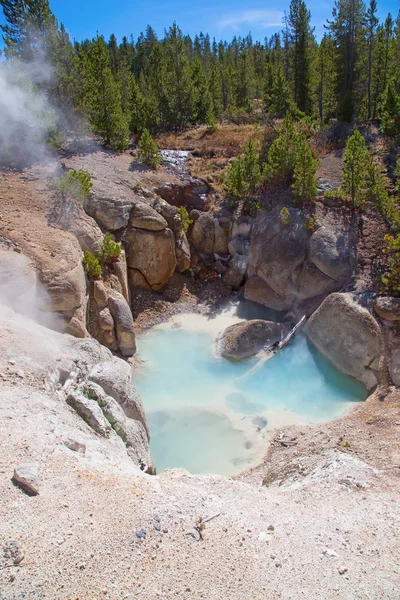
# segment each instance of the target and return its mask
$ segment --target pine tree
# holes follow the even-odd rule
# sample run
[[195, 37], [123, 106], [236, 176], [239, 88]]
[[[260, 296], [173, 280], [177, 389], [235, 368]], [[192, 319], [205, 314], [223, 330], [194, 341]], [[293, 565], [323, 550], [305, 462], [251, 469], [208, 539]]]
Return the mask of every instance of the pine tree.
[[356, 89], [360, 74], [360, 58], [362, 53], [363, 35], [363, 27], [365, 11], [365, 6], [362, 0], [336, 0], [332, 13], [333, 19], [327, 23], [336, 48], [336, 88], [337, 110], [340, 119], [350, 122], [353, 116], [356, 98]]
[[158, 168], [162, 161], [161, 155], [155, 143], [148, 130], [144, 129], [138, 146], [137, 155], [140, 160], [145, 164], [154, 168]]
[[279, 138], [273, 142], [268, 152], [267, 169], [267, 175], [269, 179], [284, 185], [291, 183], [295, 166], [298, 137], [295, 131], [294, 125], [292, 117], [288, 114], [282, 123]]
[[391, 80], [386, 87], [384, 94], [382, 96], [380, 104], [381, 128], [386, 135], [393, 137], [400, 135], [400, 96], [397, 92], [394, 80]]
[[368, 79], [367, 83], [368, 105], [368, 118], [372, 118], [372, 64], [373, 52], [375, 44], [376, 35], [376, 31], [379, 21], [376, 16], [377, 6], [376, 0], [370, 0], [370, 4], [366, 14], [366, 28], [368, 51]]
[[0, 0], [0, 5], [2, 6], [6, 24], [0, 26], [0, 30], [4, 32], [5, 51], [6, 57], [11, 57], [17, 55], [24, 61], [29, 62], [33, 60], [39, 46], [43, 45], [47, 36], [52, 30], [57, 29], [57, 22], [50, 8], [48, 0]]
[[350, 200], [353, 206], [357, 208], [362, 208], [364, 204], [366, 191], [366, 167], [369, 155], [364, 138], [357, 129], [348, 140], [346, 146], [343, 158], [343, 171], [341, 189]]
[[294, 100], [299, 110], [310, 115], [312, 105], [311, 96], [311, 46], [315, 42], [310, 24], [311, 14], [303, 0], [291, 0], [288, 22], [289, 28], [290, 52], [290, 60], [292, 69]]
[[292, 186], [293, 194], [296, 202], [303, 203], [310, 201], [314, 201], [317, 195], [317, 184], [316, 173], [318, 166], [318, 160], [315, 159], [310, 148], [305, 139], [302, 139], [297, 145], [294, 168], [294, 174], [293, 176], [294, 182]]
[[180, 31], [175, 22], [166, 34], [164, 41], [165, 83], [164, 89], [168, 108], [168, 125], [176, 129], [181, 128], [193, 119], [193, 89], [189, 59], [187, 55], [181, 29]]
[[121, 94], [118, 84], [114, 79], [110, 68], [108, 48], [103, 38], [98, 36], [92, 42], [88, 52], [87, 73], [88, 86], [84, 101], [84, 105], [88, 112], [89, 120], [94, 132], [101, 137], [104, 143], [111, 146], [117, 150], [122, 150], [126, 148], [129, 142], [129, 135], [128, 120], [121, 109]]
[[205, 122], [210, 110], [211, 110], [212, 102], [207, 79], [201, 60], [196, 56], [192, 64], [193, 101], [193, 120], [201, 123]]
[[334, 70], [335, 62], [335, 48], [333, 39], [325, 33], [322, 39], [317, 52], [316, 64], [318, 81], [317, 93], [318, 103], [318, 111], [320, 120], [323, 121], [333, 117], [335, 112], [335, 102], [334, 98], [335, 94]]

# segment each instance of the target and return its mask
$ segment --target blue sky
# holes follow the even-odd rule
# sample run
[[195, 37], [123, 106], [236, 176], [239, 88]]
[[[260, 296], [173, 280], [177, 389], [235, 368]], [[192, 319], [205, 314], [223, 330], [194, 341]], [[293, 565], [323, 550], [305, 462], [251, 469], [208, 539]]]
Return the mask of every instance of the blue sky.
[[[202, 0], [198, 3], [187, 0], [144, 0], [140, 2], [134, 0], [50, 0], [51, 7], [58, 20], [65, 25], [72, 38], [79, 40], [94, 37], [97, 31], [107, 38], [113, 32], [120, 41], [123, 35], [133, 34], [135, 38], [150, 23], [160, 37], [175, 19], [184, 33], [194, 34], [203, 31], [218, 39], [230, 39], [235, 35], [246, 35], [250, 31], [255, 39], [261, 40], [280, 29], [284, 10], [288, 10], [290, 0], [284, 2], [277, 0]], [[323, 23], [330, 17], [333, 3], [325, 0], [309, 0], [307, 4], [312, 14], [312, 21], [319, 36], [323, 31]], [[398, 0], [378, 0], [379, 16], [383, 19], [390, 10], [395, 18], [398, 8]], [[0, 22], [4, 19], [1, 14]]]

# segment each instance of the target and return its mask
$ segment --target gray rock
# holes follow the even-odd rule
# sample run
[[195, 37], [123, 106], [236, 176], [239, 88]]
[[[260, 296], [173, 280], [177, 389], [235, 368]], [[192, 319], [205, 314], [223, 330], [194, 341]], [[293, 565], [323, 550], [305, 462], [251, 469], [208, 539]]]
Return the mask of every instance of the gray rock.
[[288, 326], [279, 323], [261, 320], [250, 320], [241, 322], [233, 325], [224, 330], [220, 335], [217, 342], [217, 348], [220, 355], [227, 358], [240, 360], [254, 355], [280, 340], [285, 336], [288, 331]]
[[358, 304], [350, 293], [333, 293], [325, 299], [323, 303], [311, 317], [306, 328], [307, 335], [322, 353], [334, 363], [336, 367], [346, 374], [351, 375], [366, 385], [369, 390], [377, 384], [379, 376], [378, 370], [382, 354], [383, 344], [382, 333], [378, 323], [367, 310]]
[[106, 420], [101, 409], [96, 401], [86, 397], [82, 394], [76, 391], [72, 391], [68, 396], [66, 400], [67, 404], [72, 407], [89, 426], [103, 437], [108, 437], [111, 429], [109, 424]]
[[4, 557], [8, 563], [8, 561], [15, 565], [19, 565], [23, 560], [25, 556], [25, 552], [23, 546], [19, 540], [12, 539], [7, 541], [3, 548]]
[[337, 280], [342, 280], [347, 278], [351, 273], [354, 266], [352, 255], [349, 251], [351, 244], [350, 233], [345, 231], [338, 231], [325, 227], [321, 227], [312, 234], [310, 241], [310, 258], [320, 271], [332, 279]]
[[221, 223], [216, 217], [214, 220], [214, 235], [213, 252], [219, 254], [224, 254], [228, 253], [228, 244], [230, 236], [230, 230], [229, 223]]
[[136, 342], [133, 319], [130, 307], [122, 294], [114, 290], [108, 290], [108, 299], [109, 309], [113, 319], [115, 326], [117, 345], [123, 356], [133, 356], [136, 352]]
[[380, 297], [375, 300], [374, 304], [374, 308], [376, 312], [382, 319], [393, 322], [400, 321], [400, 298], [388, 297]]
[[180, 273], [187, 271], [190, 267], [191, 261], [191, 255], [189, 243], [185, 234], [183, 232], [180, 237], [176, 239], [175, 248], [176, 257], [177, 263], [177, 268]]
[[[249, 257], [248, 280], [246, 284], [245, 297], [279, 311], [293, 310], [307, 314], [311, 313], [329, 293], [338, 290], [351, 281], [355, 266], [355, 232], [338, 217], [330, 224], [320, 228], [311, 235], [305, 227], [305, 216], [300, 209], [291, 209], [291, 221], [289, 225], [283, 225], [279, 215], [279, 205], [267, 213], [260, 213], [252, 229]], [[235, 250], [233, 241], [230, 250]]]
[[17, 466], [14, 470], [13, 481], [20, 487], [28, 494], [33, 496], [39, 494], [40, 476], [40, 468], [39, 463], [31, 461], [33, 462], [25, 462]]
[[166, 219], [150, 206], [142, 202], [138, 202], [133, 207], [130, 216], [129, 222], [132, 227], [148, 230], [155, 231], [166, 229], [168, 226]]
[[85, 444], [69, 438], [64, 443], [65, 446], [69, 449], [75, 452], [82, 453], [80, 454], [85, 454], [86, 450], [86, 446]]

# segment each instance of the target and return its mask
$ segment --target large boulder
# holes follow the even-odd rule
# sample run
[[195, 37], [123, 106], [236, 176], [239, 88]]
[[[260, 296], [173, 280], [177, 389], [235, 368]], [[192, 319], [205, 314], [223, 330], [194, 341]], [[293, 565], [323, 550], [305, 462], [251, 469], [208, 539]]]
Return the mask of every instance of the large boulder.
[[387, 321], [394, 322], [400, 321], [400, 298], [388, 297], [378, 297], [374, 303], [374, 308], [379, 317]]
[[154, 231], [159, 231], [167, 228], [168, 226], [166, 219], [153, 208], [144, 202], [138, 202], [133, 206], [130, 217], [129, 222], [132, 227]]
[[118, 348], [123, 356], [133, 356], [136, 352], [136, 342], [134, 330], [134, 323], [130, 307], [122, 294], [114, 290], [108, 290], [108, 307], [115, 324], [116, 339]]
[[335, 366], [345, 374], [353, 376], [364, 384], [369, 391], [379, 382], [383, 347], [383, 339], [380, 326], [367, 309], [359, 305], [351, 293], [334, 293], [329, 295], [311, 317], [307, 325], [306, 331], [309, 338], [324, 355], [333, 362]]
[[128, 269], [138, 273], [139, 277], [133, 278], [133, 274], [129, 273], [131, 285], [134, 281], [138, 287], [142, 287], [156, 291], [165, 286], [175, 270], [176, 264], [175, 241], [173, 233], [169, 228], [159, 231], [151, 231], [130, 227], [127, 231], [125, 243]]
[[252, 356], [281, 340], [288, 333], [288, 327], [284, 324], [257, 319], [257, 320], [244, 321], [230, 326], [221, 333], [217, 341], [217, 350], [220, 355], [224, 357], [239, 360]]
[[84, 203], [84, 208], [86, 213], [95, 219], [96, 222], [104, 229], [111, 231], [122, 229], [127, 227], [132, 208], [136, 201], [135, 197], [129, 198], [125, 197], [103, 196], [97, 192], [93, 192], [90, 196]]
[[214, 218], [211, 213], [202, 213], [194, 223], [191, 233], [191, 239], [197, 251], [206, 254], [212, 254], [214, 250], [215, 227]]
[[[291, 209], [290, 224], [284, 224], [280, 217], [279, 206], [267, 213], [260, 213], [253, 227], [249, 255], [248, 280], [245, 291], [245, 297], [280, 311], [312, 312], [329, 293], [340, 289], [351, 280], [356, 263], [355, 254], [355, 235], [350, 226], [338, 220], [331, 219], [311, 234], [305, 226], [305, 215], [300, 209]], [[245, 244], [239, 236], [229, 244], [231, 253]]]

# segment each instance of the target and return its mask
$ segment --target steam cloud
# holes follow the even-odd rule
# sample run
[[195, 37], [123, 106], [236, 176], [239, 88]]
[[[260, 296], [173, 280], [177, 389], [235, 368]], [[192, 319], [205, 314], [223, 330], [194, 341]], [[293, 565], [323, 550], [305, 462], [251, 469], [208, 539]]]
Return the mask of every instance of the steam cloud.
[[49, 104], [43, 89], [43, 83], [51, 79], [51, 70], [41, 58], [39, 53], [38, 59], [28, 65], [24, 65], [17, 60], [0, 63], [0, 162], [16, 166], [27, 164], [33, 160], [37, 161], [43, 159], [47, 154], [45, 142], [50, 128], [55, 125], [55, 114]]

